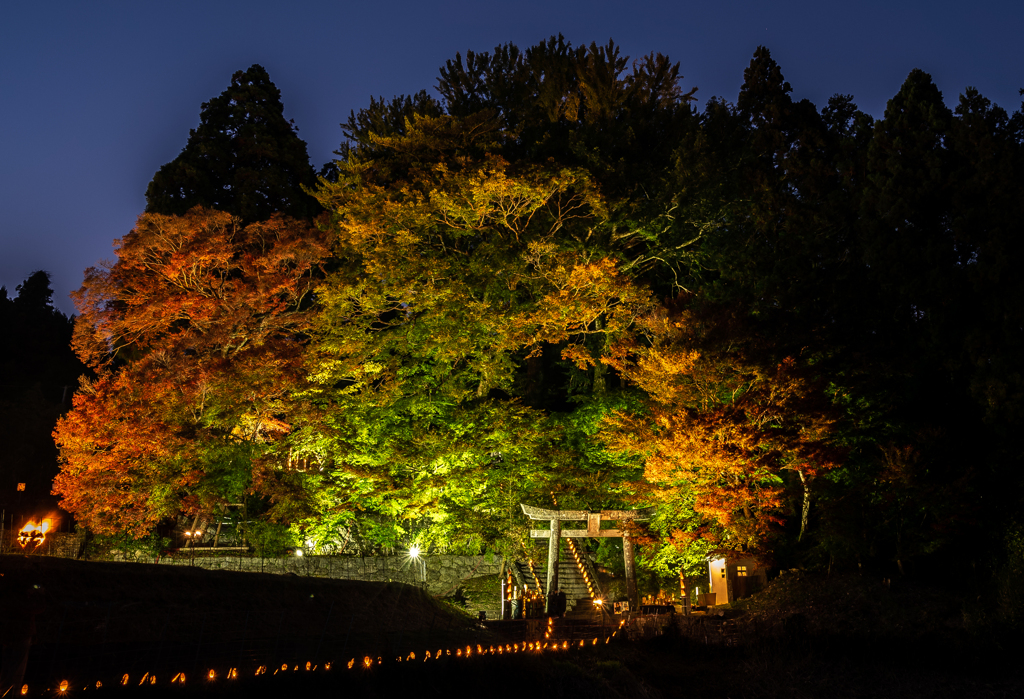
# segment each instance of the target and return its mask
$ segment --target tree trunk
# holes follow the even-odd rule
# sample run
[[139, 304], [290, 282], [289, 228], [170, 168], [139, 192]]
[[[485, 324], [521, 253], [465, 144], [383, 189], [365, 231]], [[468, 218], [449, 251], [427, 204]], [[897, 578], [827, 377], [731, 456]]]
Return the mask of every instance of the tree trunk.
[[808, 526], [809, 514], [811, 502], [811, 493], [809, 480], [802, 470], [797, 470], [803, 487], [803, 498], [801, 514], [801, 521], [800, 530], [798, 536], [799, 543], [806, 532]]
[[[593, 368], [593, 382], [592, 391], [594, 395], [604, 395], [607, 390], [607, 380], [606, 376], [608, 367], [599, 360], [606, 352], [608, 341], [607, 335], [603, 335], [599, 337], [599, 345], [600, 349], [598, 359]], [[599, 317], [595, 322], [595, 327], [599, 332], [602, 328], [602, 323]]]

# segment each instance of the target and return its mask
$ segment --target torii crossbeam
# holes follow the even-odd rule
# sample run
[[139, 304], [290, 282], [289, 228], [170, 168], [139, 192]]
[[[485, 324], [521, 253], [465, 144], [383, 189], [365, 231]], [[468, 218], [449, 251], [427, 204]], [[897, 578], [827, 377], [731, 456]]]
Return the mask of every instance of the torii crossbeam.
[[[558, 549], [561, 538], [590, 538], [621, 537], [623, 541], [623, 549], [628, 596], [631, 610], [638, 608], [634, 560], [633, 540], [619, 529], [601, 529], [601, 521], [644, 521], [650, 519], [654, 508], [650, 507], [633, 510], [606, 510], [595, 512], [576, 510], [549, 510], [521, 504], [522, 511], [532, 520], [546, 520], [550, 522], [550, 530], [531, 530], [531, 538], [549, 538], [548, 566], [547, 571], [547, 596], [558, 588]], [[561, 529], [561, 521], [583, 521], [587, 522], [587, 529]]]

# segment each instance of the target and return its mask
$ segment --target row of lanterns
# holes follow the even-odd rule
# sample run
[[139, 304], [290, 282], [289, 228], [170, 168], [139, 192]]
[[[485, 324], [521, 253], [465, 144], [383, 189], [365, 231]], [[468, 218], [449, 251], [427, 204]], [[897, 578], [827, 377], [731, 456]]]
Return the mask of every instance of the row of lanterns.
[[[425, 651], [422, 662], [450, 657], [465, 658], [477, 656], [568, 651], [571, 647], [583, 648], [588, 645], [595, 646], [600, 642], [597, 636], [590, 641], [582, 639], [577, 642], [550, 640], [553, 630], [553, 618], [549, 618], [544, 642], [540, 641], [483, 646], [479, 644], [451, 649], [438, 649], [432, 654], [430, 650]], [[232, 680], [239, 678], [238, 668], [231, 668], [221, 676], [215, 669], [208, 670], [203, 677], [211, 682], [221, 678]], [[365, 670], [384, 663], [383, 657], [364, 656], [358, 663]], [[146, 672], [138, 681], [137, 686], [157, 685], [157, 676]], [[296, 672], [300, 670], [300, 665], [283, 664], [274, 669], [272, 675], [289, 671]], [[65, 679], [60, 682], [56, 690], [59, 695], [65, 695], [71, 689], [69, 681]], [[186, 673], [178, 673], [170, 680], [171, 684], [185, 685], [187, 678]], [[394, 662], [414, 662], [418, 658], [414, 651], [403, 657], [397, 656]], [[135, 684], [128, 674], [123, 674], [118, 684], [125, 686]], [[316, 671], [320, 666], [307, 660], [303, 668], [308, 672]], [[261, 665], [254, 671], [254, 676], [267, 675], [268, 667]], [[617, 635], [617, 629], [603, 639], [606, 645]], [[31, 688], [26, 684], [21, 687], [20, 695], [28, 695]], [[356, 657], [346, 663], [347, 669], [353, 669], [357, 663]], [[334, 663], [326, 662], [322, 668], [330, 672]], [[95, 681], [95, 689], [104, 687], [102, 681]], [[624, 624], [623, 620], [619, 625], [620, 630]]]
[[596, 597], [595, 589], [593, 582], [577, 548], [572, 538], [568, 538], [567, 540], [570, 551], [582, 575], [587, 586], [588, 591], [591, 598]]

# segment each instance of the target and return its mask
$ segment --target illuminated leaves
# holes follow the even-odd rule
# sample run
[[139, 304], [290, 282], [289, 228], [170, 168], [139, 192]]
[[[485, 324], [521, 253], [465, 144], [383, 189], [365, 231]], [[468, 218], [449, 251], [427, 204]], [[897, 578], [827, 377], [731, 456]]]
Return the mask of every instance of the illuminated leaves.
[[615, 259], [591, 245], [606, 222], [605, 204], [586, 171], [510, 163], [438, 135], [439, 121], [417, 118], [406, 123], [406, 134], [377, 141], [379, 159], [341, 163], [338, 185], [323, 183], [318, 196], [334, 215], [334, 253], [344, 263], [316, 293], [324, 308], [316, 323], [310, 363], [317, 389], [309, 393], [322, 412], [294, 440], [307, 439], [310, 449], [326, 449], [338, 467], [331, 484], [340, 505], [433, 520], [431, 531], [445, 531], [452, 542], [470, 531], [492, 542], [516, 526], [519, 500], [545, 496], [559, 482], [577, 488], [589, 481], [565, 443], [564, 432], [574, 427], [520, 401], [523, 361], [550, 346], [581, 367], [597, 368], [608, 337], [621, 335], [650, 307], [649, 291], [620, 273]]
[[76, 323], [75, 350], [100, 373], [96, 382], [77, 396], [74, 408], [59, 424], [55, 433], [64, 467], [54, 486], [65, 508], [97, 532], [141, 531], [181, 509], [206, 510], [223, 501], [237, 501], [252, 483], [252, 469], [259, 469], [290, 428], [294, 389], [302, 383], [303, 335], [309, 319], [309, 297], [326, 251], [322, 233], [313, 226], [278, 216], [244, 227], [227, 214], [197, 208], [180, 217], [144, 214], [133, 231], [117, 243], [118, 261], [105, 270], [91, 269], [75, 299], [81, 314]]
[[808, 477], [838, 465], [839, 453], [829, 444], [835, 420], [819, 384], [791, 357], [774, 367], [766, 367], [740, 350], [741, 344], [710, 342], [702, 319], [691, 312], [665, 309], [644, 320], [645, 340], [633, 339], [617, 344], [610, 360], [622, 375], [644, 390], [649, 397], [645, 413], [618, 413], [608, 420], [611, 430], [608, 438], [614, 449], [644, 455], [646, 465], [645, 476], [653, 488], [650, 494], [671, 511], [690, 511], [694, 515], [672, 535], [681, 546], [701, 538], [715, 549], [765, 553], [776, 525], [781, 524], [785, 492], [782, 476], [786, 468], [799, 470]]

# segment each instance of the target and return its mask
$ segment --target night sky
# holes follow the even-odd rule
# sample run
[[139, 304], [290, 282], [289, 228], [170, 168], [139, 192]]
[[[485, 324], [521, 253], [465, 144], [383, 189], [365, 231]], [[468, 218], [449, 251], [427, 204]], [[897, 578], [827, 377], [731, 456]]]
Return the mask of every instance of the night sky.
[[696, 85], [701, 102], [714, 95], [734, 101], [753, 50], [762, 43], [770, 49], [798, 98], [808, 98], [820, 106], [834, 93], [852, 94], [860, 108], [878, 117], [913, 67], [929, 71], [951, 107], [968, 85], [1011, 112], [1021, 107], [1017, 89], [1024, 87], [1024, 2], [831, 1], [721, 2], [409, 2], [402, 0], [381, 3], [230, 1], [9, 2], [0, 13], [0, 280], [13, 296], [15, 286], [37, 268], [51, 271], [59, 309], [74, 312], [67, 294], [81, 284], [83, 269], [113, 255], [112, 241], [128, 232], [145, 206], [145, 188], [158, 167], [177, 156], [199, 119], [200, 105], [228, 87], [232, 73], [259, 62], [281, 90], [287, 118], [293, 118], [318, 170], [343, 138], [338, 124], [373, 95], [388, 97], [435, 86], [439, 66], [458, 52], [488, 50], [510, 41], [525, 48], [559, 32], [575, 45], [614, 40], [629, 57], [658, 51], [681, 63], [684, 91]]

